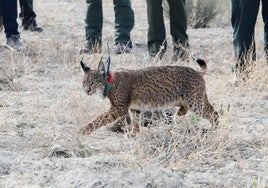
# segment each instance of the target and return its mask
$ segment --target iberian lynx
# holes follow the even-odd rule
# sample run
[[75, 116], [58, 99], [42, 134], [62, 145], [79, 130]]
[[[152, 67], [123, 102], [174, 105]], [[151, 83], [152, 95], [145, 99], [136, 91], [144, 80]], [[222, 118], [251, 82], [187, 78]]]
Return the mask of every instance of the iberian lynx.
[[103, 61], [101, 60], [96, 70], [91, 69], [81, 61], [81, 65], [84, 72], [83, 87], [86, 94], [90, 95], [95, 93], [99, 89], [103, 90], [105, 95], [109, 98], [111, 107], [110, 110], [99, 116], [94, 120], [81, 128], [80, 132], [84, 134], [88, 134], [101, 127], [114, 122], [127, 122], [128, 124], [132, 124], [132, 130], [134, 133], [139, 131], [139, 123], [129, 115], [129, 112], [140, 113], [140, 110], [151, 110], [165, 108], [176, 107], [178, 108], [177, 115], [181, 116], [186, 114], [189, 109], [196, 114], [206, 119], [215, 127], [219, 124], [219, 116], [217, 110], [216, 112], [208, 100], [206, 92], [205, 83], [203, 76], [207, 68], [205, 61], [199, 59], [195, 61], [201, 66], [201, 72], [196, 71], [191, 68], [182, 66], [172, 66], [150, 67], [138, 70], [121, 70], [107, 75]]

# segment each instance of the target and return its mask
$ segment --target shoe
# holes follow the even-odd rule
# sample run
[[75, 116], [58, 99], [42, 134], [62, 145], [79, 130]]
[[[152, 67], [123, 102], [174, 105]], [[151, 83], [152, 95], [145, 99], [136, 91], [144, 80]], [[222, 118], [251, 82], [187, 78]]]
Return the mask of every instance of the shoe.
[[33, 32], [43, 32], [43, 28], [37, 25], [36, 20], [34, 20], [32, 24], [29, 26], [29, 30]]
[[0, 16], [0, 32], [2, 32], [3, 28], [3, 18], [4, 17]]
[[180, 59], [185, 62], [189, 62], [190, 61], [189, 50], [189, 45], [181, 46], [183, 45], [174, 45], [173, 52], [172, 60], [173, 62], [177, 62], [178, 60], [179, 59]]
[[118, 43], [116, 46], [114, 51], [116, 55], [117, 54], [130, 53], [131, 49], [127, 44], [122, 43]]
[[146, 127], [150, 127], [148, 126], [153, 124], [153, 113], [150, 111], [145, 111], [145, 113], [144, 111], [142, 115], [143, 117], [141, 121], [141, 126]]
[[232, 66], [232, 72], [236, 73], [238, 75], [244, 72], [245, 71], [247, 66], [245, 65], [249, 64], [249, 62], [245, 60], [238, 60], [236, 61], [234, 66]]
[[165, 41], [163, 44], [159, 43], [152, 43], [148, 45], [148, 48], [149, 56], [152, 58], [156, 57], [158, 55], [160, 60], [161, 59], [162, 59], [166, 50], [166, 47], [167, 45]]
[[102, 51], [102, 47], [101, 43], [96, 42], [95, 44], [91, 44], [93, 43], [87, 40], [83, 47], [80, 50], [80, 54], [86, 53], [84, 54], [90, 54], [101, 53]]
[[38, 26], [36, 22], [35, 18], [32, 17], [28, 19], [23, 19], [22, 21], [22, 25], [24, 30], [28, 30], [34, 32], [41, 32], [43, 31], [42, 27]]
[[232, 66], [232, 71], [235, 75], [236, 80], [235, 78], [234, 80], [242, 81], [246, 81], [250, 76], [250, 72], [251, 73], [253, 66], [254, 68], [254, 63], [247, 60], [240, 60], [236, 61], [236, 62], [234, 66]]
[[171, 109], [167, 109], [163, 111], [162, 112], [164, 116], [164, 119], [166, 124], [174, 124], [174, 120], [173, 115], [174, 117], [174, 111]]
[[141, 124], [143, 127], [147, 127], [155, 125], [157, 125], [157, 120], [158, 122], [160, 121], [165, 123], [166, 124], [174, 124], [174, 118], [173, 120], [174, 113], [175, 113], [173, 109], [167, 109], [165, 110], [156, 110], [152, 112], [153, 111], [146, 111], [142, 113], [143, 118], [142, 116]]
[[12, 50], [21, 51], [25, 48], [24, 47], [20, 41], [19, 39], [19, 35], [13, 35], [9, 37], [4, 45], [8, 48]]
[[183, 41], [176, 41], [178, 42], [173, 41], [173, 53], [172, 60], [173, 62], [177, 62], [179, 58], [180, 59], [183, 61], [188, 62], [190, 61], [189, 47], [189, 43], [187, 41], [181, 42]]

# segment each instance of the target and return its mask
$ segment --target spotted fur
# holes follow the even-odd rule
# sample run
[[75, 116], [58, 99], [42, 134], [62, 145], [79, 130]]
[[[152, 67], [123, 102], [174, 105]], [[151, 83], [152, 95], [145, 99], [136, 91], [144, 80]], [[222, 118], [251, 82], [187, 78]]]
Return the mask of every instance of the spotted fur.
[[[80, 129], [80, 132], [84, 134], [89, 134], [96, 129], [114, 122], [119, 122], [132, 124], [133, 132], [139, 132], [139, 123], [129, 115], [129, 112], [136, 113], [140, 113], [140, 110], [150, 110], [174, 107], [178, 107], [177, 115], [181, 116], [186, 114], [188, 110], [192, 111], [196, 114], [208, 120], [215, 128], [219, 123], [219, 117], [218, 112], [214, 110], [213, 106], [209, 103], [206, 92], [205, 83], [203, 76], [207, 67], [205, 61], [198, 59], [197, 62], [201, 68], [200, 72], [196, 71], [191, 68], [182, 66], [169, 66], [153, 67], [137, 70], [122, 70], [113, 73], [113, 78], [112, 89], [108, 90], [107, 95], [110, 101], [111, 106], [110, 110], [99, 116], [94, 120]], [[87, 66], [81, 61], [81, 65], [84, 72], [83, 87], [86, 94], [90, 95], [95, 93], [97, 89], [103, 90], [107, 85], [107, 77], [104, 64], [101, 60], [98, 66], [97, 70], [93, 70]]]

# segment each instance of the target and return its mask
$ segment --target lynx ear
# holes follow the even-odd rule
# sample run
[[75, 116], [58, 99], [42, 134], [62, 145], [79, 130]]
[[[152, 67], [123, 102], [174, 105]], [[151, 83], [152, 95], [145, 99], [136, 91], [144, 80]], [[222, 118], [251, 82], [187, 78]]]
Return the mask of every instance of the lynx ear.
[[98, 67], [98, 69], [97, 69], [100, 74], [106, 74], [105, 66], [103, 60], [102, 62], [102, 57], [101, 57]]
[[84, 72], [86, 72], [90, 71], [90, 68], [86, 65], [84, 64], [82, 60], [81, 59], [80, 64]]

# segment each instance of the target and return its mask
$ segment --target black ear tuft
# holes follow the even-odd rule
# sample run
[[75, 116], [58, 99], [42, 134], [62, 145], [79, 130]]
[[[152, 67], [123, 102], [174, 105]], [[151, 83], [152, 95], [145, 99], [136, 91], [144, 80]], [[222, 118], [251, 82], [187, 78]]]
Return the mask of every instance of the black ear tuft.
[[97, 69], [99, 73], [104, 74], [106, 74], [105, 66], [103, 61], [102, 60], [102, 56], [101, 58]]
[[86, 72], [90, 71], [90, 68], [84, 64], [82, 60], [81, 59], [80, 64], [84, 72]]

